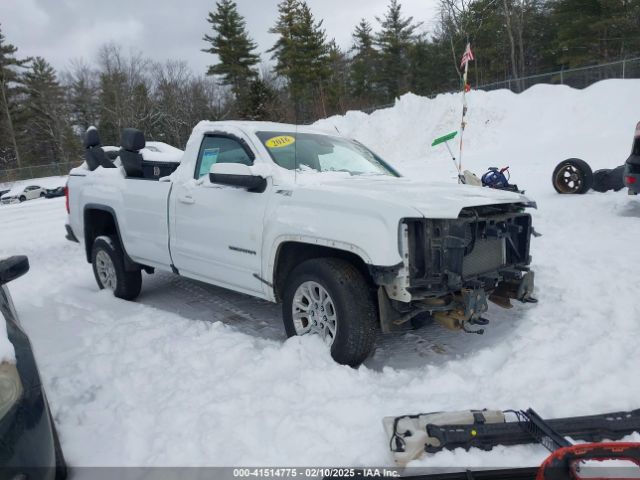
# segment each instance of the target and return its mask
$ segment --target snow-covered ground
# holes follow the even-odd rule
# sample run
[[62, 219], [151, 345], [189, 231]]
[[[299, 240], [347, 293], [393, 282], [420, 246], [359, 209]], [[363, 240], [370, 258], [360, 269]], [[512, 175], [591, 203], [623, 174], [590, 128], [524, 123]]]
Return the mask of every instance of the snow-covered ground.
[[[80, 247], [64, 240], [64, 199], [40, 200], [0, 207], [0, 255], [29, 254], [32, 272], [11, 284], [14, 301], [35, 349], [68, 462], [75, 466], [138, 465], [393, 465], [381, 421], [387, 415], [474, 408], [533, 408], [546, 417], [599, 413], [640, 407], [638, 275], [640, 262], [640, 200], [624, 192], [561, 197], [549, 183], [554, 166], [564, 157], [581, 157], [595, 168], [620, 166], [628, 155], [635, 125], [640, 119], [640, 80], [611, 80], [580, 91], [560, 86], [537, 86], [518, 96], [506, 91], [470, 93], [464, 164], [480, 174], [489, 166], [511, 166], [512, 180], [538, 201], [539, 210], [533, 212], [536, 229], [545, 236], [534, 240], [532, 250], [539, 304], [504, 310], [490, 306], [491, 324], [484, 336], [448, 332], [438, 326], [382, 338], [374, 356], [357, 370], [334, 364], [318, 338], [285, 339], [278, 306], [167, 274], [144, 276], [143, 292], [136, 303], [125, 302], [98, 290]], [[444, 147], [430, 149], [432, 138], [456, 129], [460, 119], [460, 97], [446, 94], [432, 100], [407, 95], [393, 108], [366, 115], [356, 112], [322, 121], [320, 126], [354, 137], [370, 146], [404, 173], [425, 178], [453, 180], [454, 170]], [[442, 452], [414, 463], [424, 466], [522, 466], [539, 464], [547, 452], [540, 446], [524, 446], [483, 451]]]

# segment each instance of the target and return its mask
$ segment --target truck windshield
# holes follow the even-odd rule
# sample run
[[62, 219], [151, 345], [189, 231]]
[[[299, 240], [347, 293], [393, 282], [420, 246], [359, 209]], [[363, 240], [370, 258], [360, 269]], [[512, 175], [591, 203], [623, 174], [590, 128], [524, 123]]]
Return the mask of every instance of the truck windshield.
[[364, 175], [368, 174], [381, 175], [399, 176], [386, 162], [362, 145], [354, 141], [343, 138], [320, 134], [263, 131], [255, 133], [268, 151], [274, 162], [281, 167], [291, 170], [310, 170], [320, 172], [346, 172], [352, 175]]

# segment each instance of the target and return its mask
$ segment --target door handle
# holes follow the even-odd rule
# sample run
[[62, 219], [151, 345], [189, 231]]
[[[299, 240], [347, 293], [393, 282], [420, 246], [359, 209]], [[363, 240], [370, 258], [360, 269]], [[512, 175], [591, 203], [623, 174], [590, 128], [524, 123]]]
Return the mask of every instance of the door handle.
[[179, 197], [178, 195], [178, 199], [181, 203], [188, 204], [193, 204], [196, 202], [195, 201], [191, 195], [180, 195]]

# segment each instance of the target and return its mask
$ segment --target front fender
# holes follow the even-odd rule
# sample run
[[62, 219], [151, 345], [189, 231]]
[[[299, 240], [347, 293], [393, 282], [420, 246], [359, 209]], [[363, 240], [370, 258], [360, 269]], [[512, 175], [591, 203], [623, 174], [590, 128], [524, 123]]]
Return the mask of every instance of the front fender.
[[402, 216], [397, 213], [383, 209], [378, 210], [373, 206], [368, 208], [337, 201], [334, 205], [301, 202], [299, 197], [295, 203], [287, 198], [268, 210], [264, 225], [262, 278], [272, 280], [276, 269], [277, 253], [281, 245], [286, 242], [295, 242], [332, 248], [352, 253], [360, 257], [365, 264], [380, 266], [395, 266], [402, 262], [398, 246], [398, 229]]

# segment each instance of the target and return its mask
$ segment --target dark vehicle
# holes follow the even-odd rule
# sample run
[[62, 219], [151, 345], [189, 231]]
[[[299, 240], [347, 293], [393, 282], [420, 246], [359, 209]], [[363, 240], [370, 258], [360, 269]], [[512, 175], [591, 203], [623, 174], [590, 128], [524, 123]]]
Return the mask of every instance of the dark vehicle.
[[60, 186], [59, 187], [51, 189], [46, 189], [44, 194], [45, 198], [50, 198], [61, 197], [65, 195], [64, 188], [66, 187]]
[[8, 338], [15, 350], [15, 362], [5, 361], [0, 364], [0, 478], [24, 479], [60, 480], [66, 478], [66, 466], [55, 427], [28, 337], [21, 328], [6, 283], [26, 273], [29, 269], [28, 259], [24, 256], [15, 256], [0, 261], [0, 321], [6, 321]]
[[625, 165], [624, 176], [624, 184], [629, 188], [629, 194], [636, 195], [640, 192], [640, 123], [638, 123], [636, 127], [633, 145], [631, 154], [627, 160]]

